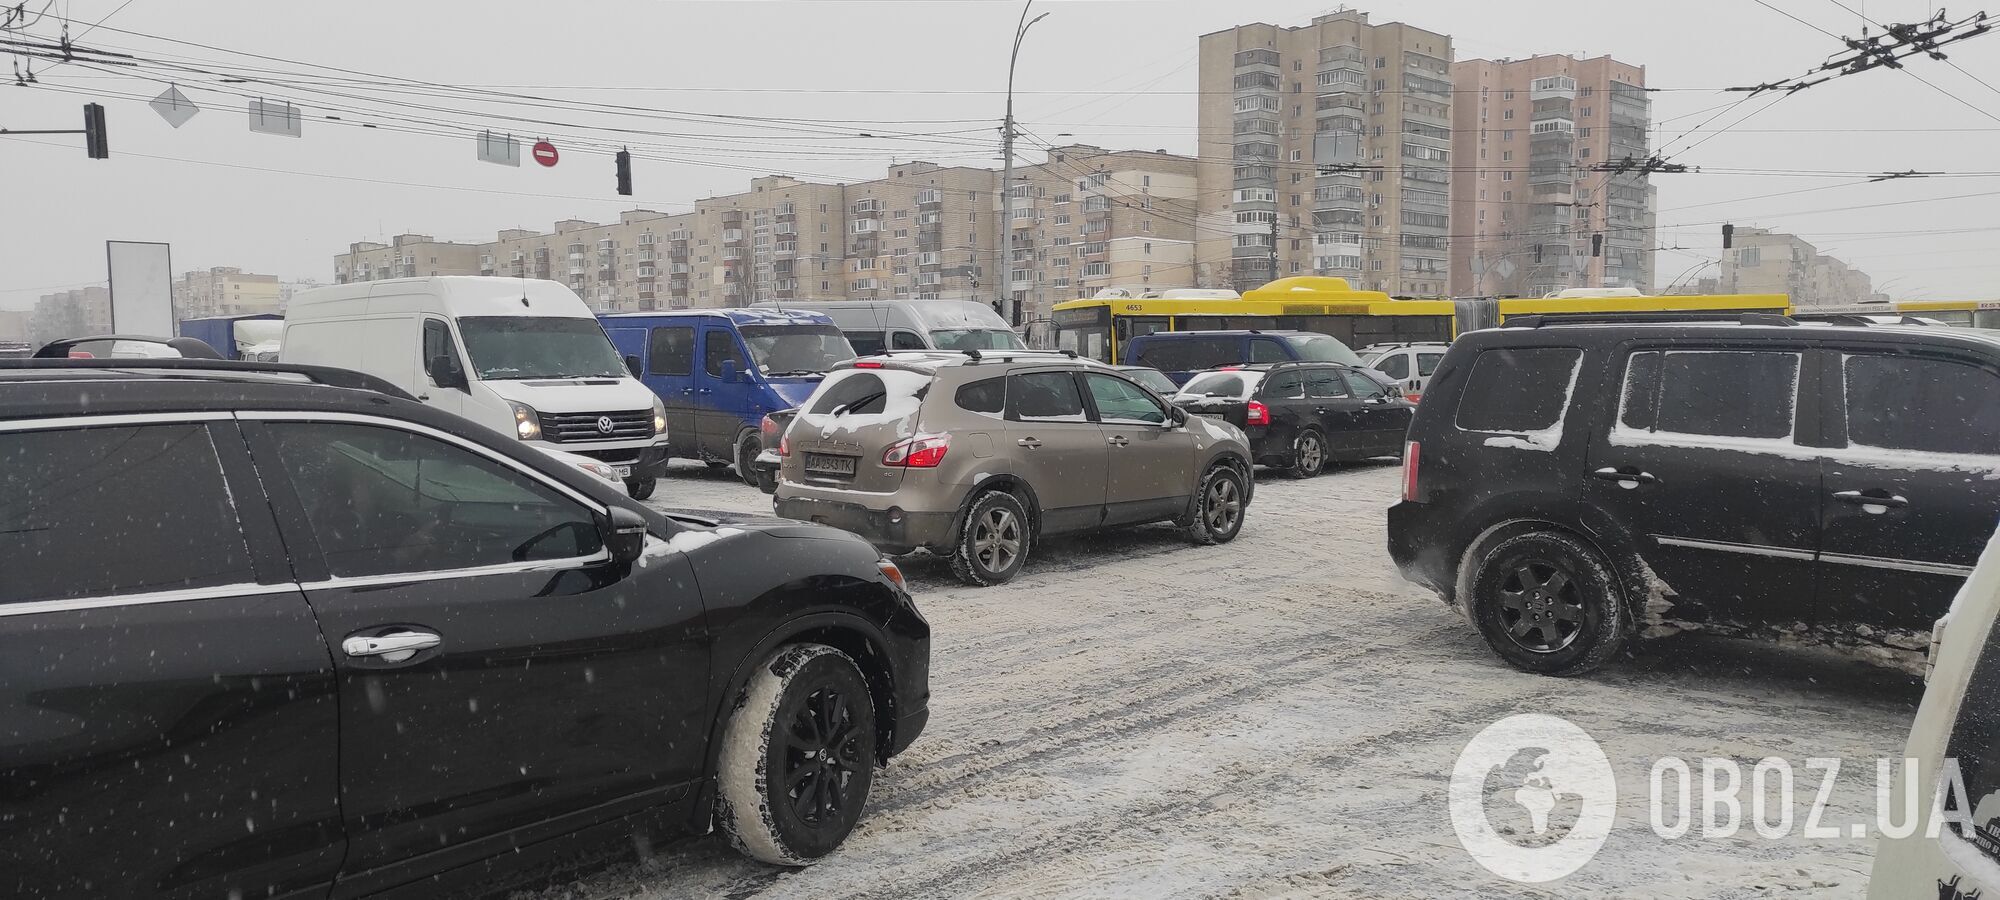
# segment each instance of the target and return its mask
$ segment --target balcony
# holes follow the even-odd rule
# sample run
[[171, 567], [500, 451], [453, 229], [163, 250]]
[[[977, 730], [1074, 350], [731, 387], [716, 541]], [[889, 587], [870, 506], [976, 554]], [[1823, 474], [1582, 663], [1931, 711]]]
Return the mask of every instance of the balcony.
[[1575, 80], [1568, 76], [1551, 76], [1537, 79], [1531, 84], [1530, 97], [1531, 101], [1539, 101], [1547, 99], [1572, 99], [1576, 98], [1577, 86]]
[[1573, 120], [1565, 118], [1548, 118], [1534, 121], [1530, 129], [1530, 140], [1536, 139], [1544, 135], [1560, 135], [1566, 138], [1574, 134], [1576, 126]]

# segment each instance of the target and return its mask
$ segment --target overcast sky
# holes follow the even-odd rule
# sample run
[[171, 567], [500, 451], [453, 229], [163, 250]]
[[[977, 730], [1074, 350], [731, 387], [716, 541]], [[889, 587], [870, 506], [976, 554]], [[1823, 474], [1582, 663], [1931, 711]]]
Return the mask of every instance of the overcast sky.
[[[107, 105], [111, 160], [87, 160], [80, 136], [0, 138], [0, 307], [25, 308], [46, 291], [103, 281], [105, 239], [171, 242], [175, 271], [226, 265], [283, 277], [331, 280], [333, 255], [351, 242], [411, 231], [474, 243], [510, 226], [544, 230], [561, 217], [611, 221], [624, 208], [678, 211], [697, 198], [740, 191], [757, 172], [846, 182], [880, 177], [891, 158], [997, 165], [996, 129], [1018, 0], [658, 0], [276, 3], [265, 0], [58, 0], [30, 35], [53, 36], [65, 10], [79, 45], [210, 69], [219, 62], [316, 77], [307, 85], [217, 84], [213, 76], [189, 73], [179, 85], [204, 111], [176, 131], [143, 103], [168, 87], [156, 68], [141, 78], [36, 60], [39, 87], [0, 86], [0, 128], [76, 128], [89, 93]], [[1749, 0], [1686, 0], [1670, 4], [1615, 4], [1594, 0], [1412, 0], [1363, 6], [1377, 23], [1400, 20], [1453, 35], [1457, 59], [1605, 53], [1646, 68], [1664, 148], [1677, 162], [1723, 170], [2000, 172], [2000, 89], [2000, 41], [1994, 33], [1951, 47], [1952, 64], [1913, 59], [1907, 72], [1875, 70], [1786, 97], [1753, 99], [1692, 136], [1680, 136], [1741, 95], [1717, 90], [1802, 74], [1840, 48], [1833, 38]], [[1868, 272], [1898, 298], [2000, 298], [2000, 177], [1955, 177], [1868, 184], [1855, 177], [1709, 174], [1660, 175], [1660, 245], [1663, 283], [1717, 256], [1721, 220], [1797, 232]], [[1334, 5], [1293, 0], [1038, 0], [1051, 15], [1028, 35], [1017, 85], [1017, 112], [1027, 130], [1045, 139], [1194, 153], [1197, 36], [1248, 21], [1300, 26]], [[473, 135], [461, 122], [552, 140], [568, 151], [555, 169], [478, 163]], [[302, 140], [249, 132], [244, 100], [212, 88], [294, 101], [306, 111]], [[1857, 34], [1864, 23], [1833, 0], [1770, 0], [1775, 6], [1834, 34]], [[1926, 18], [1935, 6], [1913, 0], [1839, 0], [1881, 23]], [[586, 149], [629, 142], [638, 159], [636, 198], [616, 197], [610, 158]], [[1771, 102], [1772, 108], [1682, 154], [1681, 149]], [[485, 94], [397, 85], [395, 78], [477, 89]]]

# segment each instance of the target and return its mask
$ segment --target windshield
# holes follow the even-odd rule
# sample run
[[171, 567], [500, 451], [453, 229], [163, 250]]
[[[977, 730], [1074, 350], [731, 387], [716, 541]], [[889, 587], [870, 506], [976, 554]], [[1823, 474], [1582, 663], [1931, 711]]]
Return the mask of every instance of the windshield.
[[1166, 396], [1170, 396], [1177, 392], [1178, 388], [1165, 374], [1151, 368], [1139, 368], [1122, 370], [1127, 376], [1136, 382], [1156, 392]]
[[1205, 373], [1195, 376], [1182, 388], [1177, 399], [1223, 398], [1240, 399], [1248, 397], [1262, 380], [1263, 372], [1231, 371]]
[[509, 317], [462, 317], [457, 320], [475, 375], [482, 380], [509, 380], [569, 377], [626, 377], [626, 367], [596, 319], [559, 317]]
[[824, 374], [838, 364], [856, 357], [854, 350], [844, 335], [834, 325], [783, 325], [779, 326], [742, 326], [740, 331], [758, 369], [767, 377], [786, 377]]
[[1357, 355], [1338, 339], [1325, 335], [1290, 336], [1289, 341], [1297, 353], [1300, 360], [1307, 361], [1334, 362], [1357, 367], [1364, 365]]
[[931, 342], [937, 349], [953, 351], [1025, 349], [1025, 345], [1017, 334], [1010, 330], [998, 329], [943, 329], [930, 331]]

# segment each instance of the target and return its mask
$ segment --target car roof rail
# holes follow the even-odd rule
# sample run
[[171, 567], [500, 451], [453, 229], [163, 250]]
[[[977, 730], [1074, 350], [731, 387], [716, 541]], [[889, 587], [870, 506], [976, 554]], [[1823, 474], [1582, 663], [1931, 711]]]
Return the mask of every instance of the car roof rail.
[[195, 358], [29, 358], [25, 359], [0, 359], [0, 371], [31, 369], [90, 370], [95, 369], [142, 373], [157, 373], [167, 377], [204, 377], [269, 374], [296, 376], [312, 383], [332, 387], [376, 393], [408, 400], [416, 399], [406, 391], [379, 377], [352, 370], [323, 366], [284, 363]]
[[1618, 324], [1737, 324], [1749, 326], [1798, 326], [1798, 321], [1784, 314], [1760, 312], [1667, 312], [1537, 314], [1521, 315], [1508, 317], [1501, 327], [1533, 329], [1563, 325]]
[[1079, 359], [1078, 351], [1066, 349], [1058, 350], [1010, 349], [979, 351], [979, 349], [968, 348], [960, 351], [976, 363], [989, 358], [1004, 362], [1023, 356], [1060, 356], [1072, 359]]

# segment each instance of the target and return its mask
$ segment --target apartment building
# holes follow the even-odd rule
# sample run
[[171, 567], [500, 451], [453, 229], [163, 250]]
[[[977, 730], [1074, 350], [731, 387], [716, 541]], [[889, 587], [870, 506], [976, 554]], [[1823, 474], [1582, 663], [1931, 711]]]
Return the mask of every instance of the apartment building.
[[187, 319], [220, 316], [277, 313], [281, 307], [281, 285], [277, 276], [246, 273], [235, 267], [212, 267], [208, 269], [186, 272], [173, 283], [174, 312], [177, 319]]
[[1814, 245], [1795, 235], [1759, 228], [1737, 227], [1731, 249], [1724, 251], [1720, 278], [1715, 290], [1729, 294], [1788, 294], [1796, 306], [1839, 306], [1888, 299], [1875, 291], [1869, 276], [1839, 259], [1821, 253]]
[[1046, 318], [1052, 305], [1115, 284], [1186, 285], [1193, 280], [1197, 183], [1195, 159], [1158, 152], [1118, 151], [1080, 145], [1053, 149], [1044, 163], [1017, 167], [1016, 210], [1003, 265], [999, 174], [989, 169], [941, 166], [920, 161], [891, 165], [882, 179], [852, 184], [820, 184], [782, 176], [756, 177], [745, 192], [701, 200], [690, 213], [627, 210], [616, 224], [565, 219], [547, 233], [523, 229], [502, 230], [490, 244], [454, 244], [423, 235], [398, 235], [391, 244], [357, 243], [335, 258], [336, 282], [428, 275], [477, 274], [548, 279], [566, 283], [597, 310], [612, 311], [744, 306], [757, 302], [808, 299], [947, 299], [995, 302], [1008, 290], [1024, 323]]
[[357, 242], [350, 245], [348, 253], [335, 256], [335, 283], [407, 277], [477, 274], [481, 245], [437, 241], [433, 236], [417, 234], [400, 234], [391, 239], [391, 243]]
[[30, 322], [32, 314], [31, 310], [8, 310], [0, 309], [0, 341], [28, 341], [31, 335]]
[[110, 292], [105, 286], [92, 286], [41, 295], [29, 316], [28, 330], [31, 342], [38, 345], [62, 338], [111, 333]]
[[1357, 287], [1400, 295], [1437, 296], [1447, 292], [1454, 93], [1451, 37], [1402, 23], [1371, 24], [1367, 12], [1343, 10], [1315, 18], [1302, 28], [1251, 23], [1200, 38], [1200, 237], [1196, 267], [1199, 286], [1250, 290], [1278, 277], [1311, 273], [1344, 277]]
[[1450, 292], [1457, 296], [1502, 295], [1539, 296], [1569, 287], [1651, 287], [1653, 275], [1652, 186], [1643, 174], [1607, 170], [1626, 160], [1642, 162], [1649, 157], [1650, 102], [1645, 91], [1645, 69], [1604, 56], [1582, 59], [1566, 55], [1545, 55], [1519, 60], [1467, 60], [1451, 66], [1456, 99], [1453, 111], [1452, 148], [1459, 170], [1451, 185], [1452, 219], [1456, 233], [1451, 245]]
[[1195, 283], [1196, 222], [1198, 217], [1196, 160], [1159, 151], [1111, 151], [1085, 144], [1051, 148], [1044, 163], [1017, 168], [1006, 270], [1009, 290], [1025, 324], [1045, 319], [1055, 303], [1090, 296], [1110, 286], [1177, 287]]

